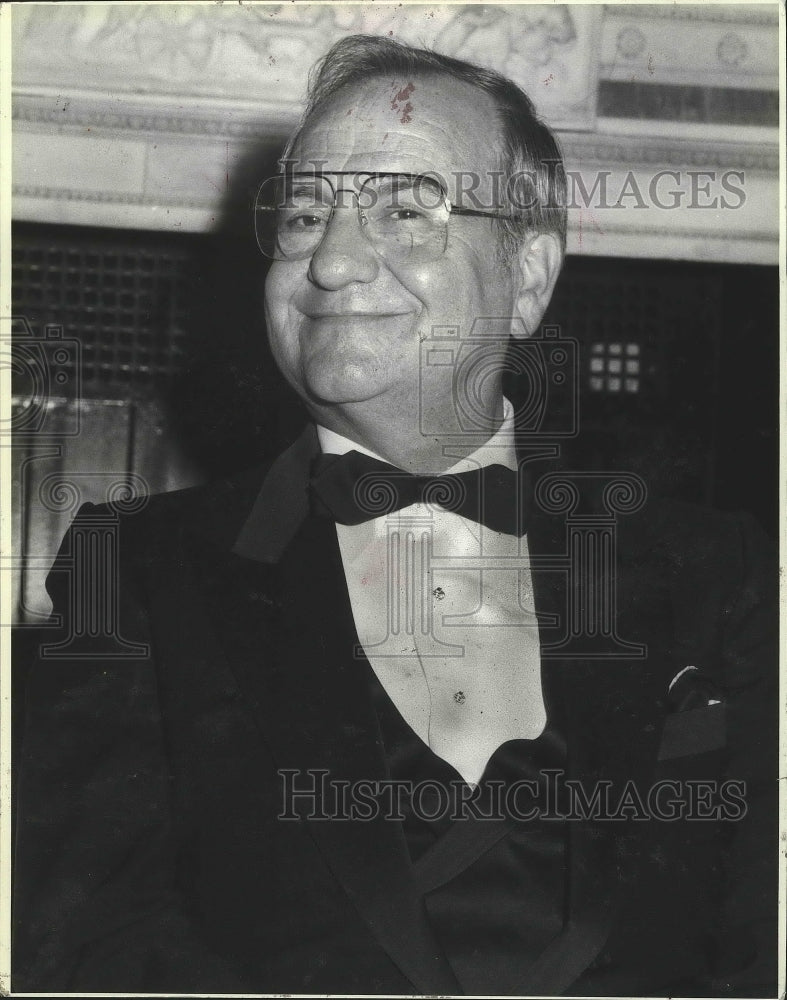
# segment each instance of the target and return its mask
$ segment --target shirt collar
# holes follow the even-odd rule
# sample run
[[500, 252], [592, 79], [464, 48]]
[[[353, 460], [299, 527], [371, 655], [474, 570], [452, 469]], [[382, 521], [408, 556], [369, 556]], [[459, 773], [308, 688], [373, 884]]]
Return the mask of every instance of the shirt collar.
[[[502, 423], [494, 435], [471, 453], [458, 459], [444, 474], [461, 472], [494, 464], [501, 464], [514, 471], [518, 468], [515, 446], [515, 436], [514, 407], [507, 398], [503, 397], [504, 410]], [[321, 425], [317, 425], [316, 430], [320, 447], [323, 453], [342, 455], [354, 450], [379, 461], [386, 461], [380, 455], [342, 435]]]
[[[380, 456], [353, 441], [325, 428], [309, 424], [295, 443], [276, 459], [268, 471], [257, 499], [233, 546], [233, 551], [238, 555], [272, 564], [276, 564], [308, 514], [309, 508], [307, 492], [311, 462], [321, 451], [336, 454], [357, 450], [380, 460]], [[505, 397], [503, 422], [494, 435], [468, 456], [460, 458], [447, 472], [459, 472], [496, 463], [505, 465], [513, 470], [517, 469], [514, 429], [514, 408]]]

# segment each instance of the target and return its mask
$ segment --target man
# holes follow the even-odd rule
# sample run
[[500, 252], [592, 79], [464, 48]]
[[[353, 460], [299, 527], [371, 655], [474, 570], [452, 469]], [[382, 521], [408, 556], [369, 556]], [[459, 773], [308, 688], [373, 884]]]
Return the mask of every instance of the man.
[[[84, 508], [64, 543], [49, 583], [64, 635], [45, 645], [29, 681], [17, 837], [16, 990], [414, 994], [764, 995], [775, 990], [773, 925], [774, 771], [773, 620], [764, 596], [772, 585], [756, 533], [741, 519], [653, 501], [637, 479], [559, 471], [554, 440], [518, 430], [500, 381], [508, 351], [535, 338], [561, 266], [565, 236], [562, 169], [554, 140], [517, 87], [493, 73], [384, 39], [357, 36], [334, 45], [314, 78], [307, 113], [283, 156], [281, 174], [261, 185], [254, 208], [260, 249], [272, 260], [266, 286], [266, 318], [274, 357], [313, 419], [305, 434], [269, 467], [217, 485], [153, 499], [136, 513]], [[99, 594], [108, 595], [113, 630], [85, 622]]]

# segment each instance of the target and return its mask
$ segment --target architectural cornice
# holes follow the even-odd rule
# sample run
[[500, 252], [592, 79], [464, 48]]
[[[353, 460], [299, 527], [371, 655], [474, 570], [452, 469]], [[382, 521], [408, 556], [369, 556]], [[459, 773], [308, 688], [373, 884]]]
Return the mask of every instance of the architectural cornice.
[[748, 169], [777, 174], [779, 167], [779, 152], [777, 143], [756, 143], [681, 139], [669, 141], [638, 135], [609, 135], [570, 133], [562, 133], [559, 137], [565, 159], [571, 163], [599, 164], [619, 166], [694, 167], [710, 167], [724, 169]]
[[[246, 120], [240, 117], [194, 111], [177, 113], [148, 111], [109, 111], [96, 107], [84, 107], [78, 111], [53, 109], [49, 103], [35, 98], [20, 96], [14, 99], [12, 117], [15, 122], [31, 125], [47, 125], [74, 132], [97, 130], [113, 133], [151, 133], [178, 136], [203, 136], [252, 140], [258, 137], [267, 123], [256, 120]], [[286, 135], [289, 123], [297, 123], [297, 111], [293, 110], [291, 118], [277, 115], [276, 123]]]
[[[252, 144], [263, 139], [272, 143], [284, 138], [297, 123], [299, 113], [267, 110], [229, 112], [225, 109], [183, 108], [176, 114], [162, 110], [129, 109], [121, 111], [107, 110], [104, 100], [83, 99], [76, 108], [56, 108], [47, 96], [21, 94], [14, 99], [13, 119], [19, 128], [33, 130], [41, 126], [55, 126], [59, 134], [84, 135], [94, 133], [118, 137], [154, 135], [162, 140], [196, 137]], [[779, 165], [777, 136], [772, 143], [689, 138], [663, 139], [638, 133], [613, 135], [557, 130], [566, 160], [629, 166], [641, 165], [738, 168], [777, 173]], [[737, 129], [742, 139], [746, 130]]]
[[[673, 3], [638, 5], [634, 11], [628, 8], [632, 15], [641, 18], [650, 18], [674, 21], [688, 21], [698, 23], [717, 23], [759, 26], [778, 26], [778, 5], [774, 3], [768, 4], [740, 4], [734, 5], [712, 4], [692, 5]], [[620, 5], [605, 5], [605, 13], [623, 16], [627, 13], [626, 8]]]
[[[136, 194], [120, 193], [111, 190], [99, 191], [88, 191], [76, 188], [39, 186], [24, 184], [13, 184], [13, 196], [17, 198], [40, 199], [61, 202], [81, 202], [99, 205], [115, 205], [119, 204], [137, 206], [162, 207], [162, 200], [149, 193]], [[187, 209], [210, 210], [214, 208], [214, 200], [208, 197], [198, 198], [189, 198], [179, 195], [166, 204], [170, 207]]]

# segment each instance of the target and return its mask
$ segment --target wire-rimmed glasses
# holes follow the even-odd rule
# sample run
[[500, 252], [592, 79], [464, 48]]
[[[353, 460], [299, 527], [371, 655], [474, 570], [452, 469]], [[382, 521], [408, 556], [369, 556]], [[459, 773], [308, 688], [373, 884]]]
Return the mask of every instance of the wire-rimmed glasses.
[[[495, 218], [504, 218], [503, 212], [490, 212], [453, 206], [441, 181], [432, 175], [385, 172], [346, 172], [331, 173], [330, 177], [320, 172], [298, 172], [279, 174], [264, 181], [257, 192], [254, 209], [255, 232], [259, 249], [269, 259], [291, 261], [307, 258], [316, 251], [323, 239], [336, 209], [356, 205], [361, 233], [380, 256], [391, 262], [418, 262], [438, 259], [446, 250], [449, 218], [451, 214]], [[354, 177], [353, 188], [337, 187], [330, 178]]]

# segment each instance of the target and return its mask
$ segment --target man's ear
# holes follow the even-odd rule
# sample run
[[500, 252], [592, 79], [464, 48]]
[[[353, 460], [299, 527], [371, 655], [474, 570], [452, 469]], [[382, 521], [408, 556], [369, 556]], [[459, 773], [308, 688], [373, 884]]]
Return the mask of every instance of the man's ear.
[[519, 285], [515, 303], [518, 317], [522, 322], [512, 324], [512, 336], [518, 339], [529, 337], [535, 333], [551, 298], [563, 261], [563, 252], [559, 238], [553, 233], [540, 233], [529, 236], [520, 249], [513, 264]]

